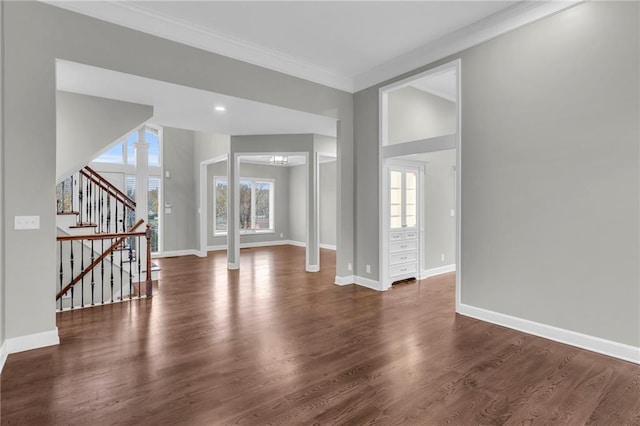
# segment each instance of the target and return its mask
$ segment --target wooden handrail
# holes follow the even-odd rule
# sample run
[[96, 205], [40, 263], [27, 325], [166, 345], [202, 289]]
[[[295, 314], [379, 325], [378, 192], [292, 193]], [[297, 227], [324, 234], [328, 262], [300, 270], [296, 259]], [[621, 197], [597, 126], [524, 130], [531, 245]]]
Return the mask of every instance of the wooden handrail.
[[[56, 295], [56, 300], [60, 299], [67, 291], [81, 280], [90, 271], [95, 267], [105, 258], [121, 244], [128, 237], [132, 235], [130, 233], [140, 226], [144, 221], [142, 218], [133, 225], [127, 233], [123, 233], [125, 236], [119, 238], [106, 250], [97, 258], [75, 278]], [[150, 263], [147, 265], [148, 275], [149, 275], [151, 266]], [[146, 235], [150, 232], [148, 232], [137, 233], [141, 235]]]
[[[138, 236], [146, 236], [146, 231], [140, 231], [138, 232], [110, 233], [93, 234], [75, 235], [61, 235], [57, 236], [57, 241], [87, 240], [101, 240], [114, 238]], [[140, 221], [144, 221], [141, 218]]]
[[136, 206], [136, 202], [113, 185], [108, 181], [100, 176], [99, 174], [89, 167], [85, 165], [85, 167], [90, 173], [85, 172], [84, 170], [80, 170], [80, 173], [88, 179], [97, 185], [124, 204], [126, 204], [130, 209], [134, 210]]

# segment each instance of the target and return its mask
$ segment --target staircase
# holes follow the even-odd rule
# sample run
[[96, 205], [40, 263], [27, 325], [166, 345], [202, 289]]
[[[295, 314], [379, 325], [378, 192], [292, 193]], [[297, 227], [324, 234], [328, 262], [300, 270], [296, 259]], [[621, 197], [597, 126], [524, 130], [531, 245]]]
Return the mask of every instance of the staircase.
[[136, 202], [90, 167], [85, 167], [57, 185], [58, 273], [56, 302], [58, 311], [80, 308], [143, 298], [152, 297], [152, 281], [157, 278], [158, 270], [154, 271], [151, 262], [151, 229], [143, 220], [135, 221]]

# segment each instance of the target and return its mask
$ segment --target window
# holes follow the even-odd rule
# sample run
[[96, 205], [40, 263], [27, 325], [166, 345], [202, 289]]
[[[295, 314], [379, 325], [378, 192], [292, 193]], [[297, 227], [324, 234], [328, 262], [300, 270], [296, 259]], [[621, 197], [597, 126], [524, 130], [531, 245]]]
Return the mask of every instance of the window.
[[[99, 156], [93, 160], [93, 162], [115, 164], [125, 164], [135, 166], [136, 162], [135, 148], [135, 144], [138, 140], [138, 130], [135, 130], [118, 143], [109, 148]], [[148, 153], [148, 163], [149, 167], [160, 167], [160, 138], [158, 129], [150, 127], [145, 127], [145, 141], [149, 144]]]
[[[160, 176], [148, 176], [148, 199], [147, 220], [151, 227], [151, 249], [152, 253], [158, 252], [159, 248], [158, 242], [159, 216], [159, 204]], [[136, 196], [135, 192], [136, 182], [136, 176], [130, 175], [126, 175], [126, 195], [133, 199], [135, 202]], [[135, 223], [135, 211], [129, 211], [127, 219], [127, 230]]]
[[124, 162], [123, 144], [124, 143], [120, 142], [101, 154], [101, 155], [93, 160], [94, 162], [116, 164], [123, 164]]
[[[255, 178], [240, 178], [239, 207], [239, 227], [241, 233], [274, 232], [274, 180]], [[227, 231], [227, 207], [228, 181], [226, 177], [214, 177], [214, 209], [215, 213], [214, 228], [214, 235], [225, 235]]]

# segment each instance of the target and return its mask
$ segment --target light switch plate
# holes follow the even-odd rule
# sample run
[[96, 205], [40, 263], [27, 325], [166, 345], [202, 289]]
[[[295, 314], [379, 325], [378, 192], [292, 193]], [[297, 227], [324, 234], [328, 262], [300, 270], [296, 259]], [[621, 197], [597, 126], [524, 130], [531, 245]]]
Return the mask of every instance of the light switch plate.
[[19, 230], [40, 229], [40, 216], [14, 216], [14, 229]]

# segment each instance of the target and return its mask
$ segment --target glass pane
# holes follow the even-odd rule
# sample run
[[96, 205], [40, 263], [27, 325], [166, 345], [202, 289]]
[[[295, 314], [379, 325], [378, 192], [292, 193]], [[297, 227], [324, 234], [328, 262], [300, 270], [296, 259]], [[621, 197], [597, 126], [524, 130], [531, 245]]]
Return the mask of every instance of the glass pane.
[[413, 205], [417, 204], [417, 191], [415, 190], [407, 190], [406, 193], [406, 204], [413, 204]]
[[414, 205], [406, 205], [406, 213], [407, 217], [412, 216], [414, 217], [417, 216], [416, 213], [416, 206]]
[[390, 226], [392, 229], [401, 228], [402, 226], [401, 219], [398, 215], [398, 217], [391, 217], [390, 220]]
[[394, 189], [395, 188], [401, 188], [402, 182], [402, 172], [396, 171], [391, 171], [390, 174], [390, 188]]
[[138, 138], [138, 133], [139, 132], [135, 131], [129, 135], [126, 140], [127, 148], [127, 164], [132, 165], [136, 165], [135, 150], [134, 143], [137, 142]]
[[118, 143], [110, 148], [92, 161], [102, 163], [123, 164], [123, 143]]
[[149, 144], [148, 153], [148, 162], [149, 166], [155, 166], [160, 167], [160, 162], [159, 155], [160, 157], [159, 143], [159, 139], [158, 135], [154, 132], [147, 130], [145, 133], [145, 141]]
[[240, 181], [239, 214], [240, 230], [248, 230], [253, 228], [251, 217], [251, 182], [245, 181]]
[[392, 204], [390, 208], [390, 215], [393, 217], [400, 217], [401, 215], [401, 205], [399, 204]]
[[[135, 201], [136, 197], [135, 195], [136, 181], [136, 177], [132, 175], [127, 175], [125, 178], [125, 189], [126, 195]], [[123, 230], [128, 230], [132, 227], [135, 222], [135, 210], [127, 209], [127, 214], [126, 219]]]
[[415, 190], [417, 187], [417, 174], [414, 172], [407, 172], [406, 175], [406, 188], [409, 190]]
[[271, 229], [270, 223], [270, 201], [271, 183], [267, 182], [255, 182], [255, 229]]
[[60, 182], [56, 187], [57, 203], [57, 212], [69, 212], [74, 210], [73, 205], [73, 175]]
[[417, 220], [415, 215], [407, 215], [406, 218], [406, 223], [407, 227], [416, 227], [417, 223]]
[[401, 204], [402, 200], [401, 189], [391, 189], [390, 194], [390, 202], [393, 204]]
[[160, 176], [149, 176], [148, 181], [148, 221], [151, 226], [151, 252], [158, 252], [158, 230], [159, 222], [158, 218], [159, 208], [159, 196]]
[[228, 188], [227, 179], [215, 179], [215, 231], [227, 231], [227, 192]]

